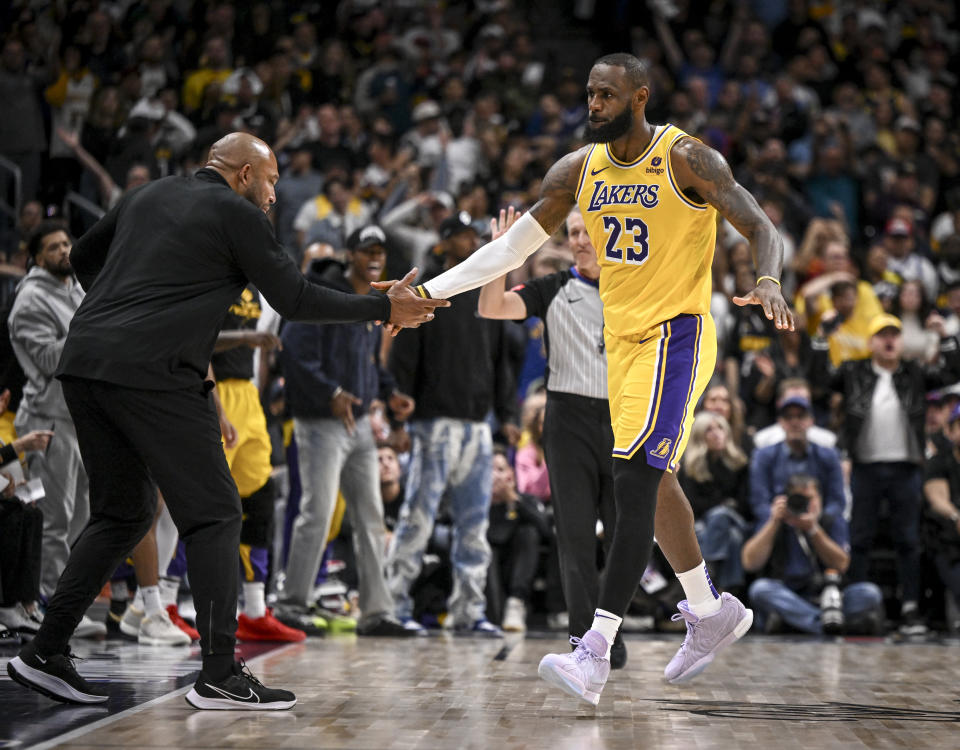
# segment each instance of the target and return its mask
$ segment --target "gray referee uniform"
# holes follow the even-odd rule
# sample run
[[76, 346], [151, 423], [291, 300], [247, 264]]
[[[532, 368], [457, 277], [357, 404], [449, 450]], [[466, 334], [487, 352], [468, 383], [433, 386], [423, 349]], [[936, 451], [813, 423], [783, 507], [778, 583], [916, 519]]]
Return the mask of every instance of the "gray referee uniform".
[[579, 634], [590, 628], [598, 597], [599, 581], [595, 530], [598, 518], [604, 523], [605, 548], [613, 536], [615, 517], [612, 469], [613, 438], [607, 395], [607, 374], [603, 335], [603, 311], [598, 282], [586, 279], [573, 268], [529, 281], [515, 290], [525, 302], [527, 316], [538, 316], [544, 321], [547, 362], [546, 384], [547, 396], [543, 440], [554, 508], [563, 588], [568, 608], [570, 634]]

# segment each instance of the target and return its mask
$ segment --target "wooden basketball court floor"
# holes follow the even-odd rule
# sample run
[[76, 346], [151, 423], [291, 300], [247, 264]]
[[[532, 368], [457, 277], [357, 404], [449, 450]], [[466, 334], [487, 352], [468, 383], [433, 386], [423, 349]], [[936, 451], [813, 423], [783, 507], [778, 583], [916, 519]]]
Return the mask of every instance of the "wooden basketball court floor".
[[463, 639], [445, 635], [405, 640], [340, 636], [280, 647], [241, 647], [253, 670], [267, 684], [294, 689], [300, 701], [292, 711], [271, 713], [202, 712], [191, 709], [183, 699], [199, 666], [199, 649], [152, 649], [115, 641], [76, 643], [82, 673], [111, 681], [111, 698], [106, 707], [70, 707], [21, 689], [7, 678], [5, 666], [12, 653], [0, 655], [0, 747], [143, 748], [318, 748], [334, 750], [593, 749], [808, 748], [960, 748], [960, 643], [953, 641], [911, 643], [749, 636], [726, 651], [701, 677], [682, 687], [664, 683], [661, 671], [681, 641], [679, 635], [628, 636], [629, 662], [625, 670], [614, 673], [595, 709], [541, 683], [535, 671], [542, 654], [566, 647], [555, 634], [530, 634], [497, 640]]

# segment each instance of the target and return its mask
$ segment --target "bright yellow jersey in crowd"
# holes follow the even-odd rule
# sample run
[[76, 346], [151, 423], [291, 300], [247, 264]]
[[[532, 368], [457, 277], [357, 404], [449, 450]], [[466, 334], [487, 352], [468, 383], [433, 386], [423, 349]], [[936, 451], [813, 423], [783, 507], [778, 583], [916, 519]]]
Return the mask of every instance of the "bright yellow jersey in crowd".
[[709, 314], [712, 285], [711, 269], [716, 237], [716, 210], [708, 205], [695, 202], [680, 192], [670, 165], [670, 150], [679, 138], [690, 136], [670, 124], [657, 126], [648, 148], [629, 164], [615, 158], [607, 144], [594, 144], [588, 153], [580, 175], [577, 200], [601, 266], [600, 291], [604, 307], [604, 321], [609, 333], [618, 336], [634, 336], [646, 334], [661, 323], [682, 314]]

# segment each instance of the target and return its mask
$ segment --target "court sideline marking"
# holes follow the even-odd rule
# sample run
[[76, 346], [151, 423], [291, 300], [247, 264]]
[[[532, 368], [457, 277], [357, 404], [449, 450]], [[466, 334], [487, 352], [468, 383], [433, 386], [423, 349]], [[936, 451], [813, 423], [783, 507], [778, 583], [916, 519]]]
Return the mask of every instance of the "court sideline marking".
[[[47, 750], [63, 743], [71, 741], [91, 732], [114, 723], [119, 720], [136, 714], [177, 697], [183, 695], [193, 688], [192, 684], [177, 689], [141, 704], [111, 715], [48, 740], [28, 747], [26, 750]], [[268, 656], [274, 656], [283, 652], [298, 644], [291, 643], [257, 656], [250, 660], [251, 666]]]

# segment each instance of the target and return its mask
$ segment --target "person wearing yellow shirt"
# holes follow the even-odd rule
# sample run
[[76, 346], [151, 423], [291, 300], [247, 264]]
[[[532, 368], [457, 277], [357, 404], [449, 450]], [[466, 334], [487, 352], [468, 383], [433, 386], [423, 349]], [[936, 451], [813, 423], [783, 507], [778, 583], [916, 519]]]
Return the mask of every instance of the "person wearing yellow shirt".
[[797, 293], [795, 303], [797, 311], [806, 316], [808, 332], [813, 335], [827, 312], [834, 310], [838, 312], [834, 329], [829, 337], [831, 362], [836, 366], [849, 359], [861, 359], [870, 356], [868, 328], [871, 320], [884, 311], [870, 282], [858, 279], [852, 272], [848, 245], [843, 241], [834, 239], [827, 242], [822, 249], [824, 273], [807, 282]]
[[185, 110], [189, 113], [198, 109], [202, 106], [204, 92], [208, 85], [212, 83], [222, 84], [230, 75], [233, 71], [230, 65], [230, 51], [226, 41], [222, 37], [212, 36], [205, 42], [203, 54], [200, 58], [200, 67], [187, 76], [183, 89], [182, 104]]

